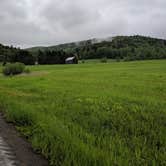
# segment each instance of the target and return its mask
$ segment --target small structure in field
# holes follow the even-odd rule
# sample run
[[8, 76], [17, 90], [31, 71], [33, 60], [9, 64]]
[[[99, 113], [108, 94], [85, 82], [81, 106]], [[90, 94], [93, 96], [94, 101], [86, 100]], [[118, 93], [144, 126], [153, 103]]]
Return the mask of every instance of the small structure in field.
[[39, 64], [38, 61], [35, 61], [35, 65], [38, 65]]
[[70, 57], [66, 58], [65, 63], [68, 64], [78, 64], [78, 60], [77, 56], [72, 56], [74, 57]]

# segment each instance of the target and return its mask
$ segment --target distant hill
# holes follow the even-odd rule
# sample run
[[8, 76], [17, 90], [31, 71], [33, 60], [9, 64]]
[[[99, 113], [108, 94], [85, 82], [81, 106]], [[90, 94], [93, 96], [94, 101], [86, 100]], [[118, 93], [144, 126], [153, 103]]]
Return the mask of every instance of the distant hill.
[[95, 38], [87, 40], [80, 41], [68, 43], [56, 45], [47, 47], [42, 46], [36, 47], [27, 48], [26, 50], [27, 50], [33, 53], [36, 52], [40, 51], [38, 50], [43, 51], [47, 50], [52, 51], [62, 49], [65, 51], [66, 49], [66, 51], [75, 49], [79, 47], [83, 47], [89, 45], [103, 42], [104, 41], [112, 41], [113, 38], [111, 37], [107, 37], [109, 38]]
[[29, 51], [34, 55], [37, 55], [38, 51], [49, 51], [62, 50], [69, 53], [77, 54], [80, 60], [81, 59], [88, 59], [105, 58], [103, 57], [114, 59], [132, 60], [151, 59], [161, 59], [166, 58], [166, 40], [136, 35], [137, 36], [121, 36], [111, 37], [100, 39], [93, 39], [82, 41], [64, 44], [57, 45], [48, 47], [36, 47], [25, 49]]
[[[149, 37], [140, 36], [120, 36], [104, 38], [100, 39], [96, 38], [88, 40], [81, 41], [63, 44], [47, 47], [36, 47], [25, 49], [24, 52], [21, 49], [15, 48], [12, 46], [5, 46], [0, 43], [0, 62], [5, 61], [11, 62], [14, 61], [18, 61], [25, 62], [23, 59], [30, 59], [27, 64], [31, 64], [29, 61], [33, 62], [39, 58], [39, 51], [40, 53], [40, 57], [45, 55], [49, 55], [54, 58], [58, 63], [60, 59], [64, 59], [65, 57], [70, 56], [77, 55], [79, 59], [98, 59], [107, 58], [121, 60], [126, 61], [133, 60], [156, 59], [166, 59], [166, 40], [162, 39], [158, 39]], [[24, 55], [26, 58], [22, 58]]]

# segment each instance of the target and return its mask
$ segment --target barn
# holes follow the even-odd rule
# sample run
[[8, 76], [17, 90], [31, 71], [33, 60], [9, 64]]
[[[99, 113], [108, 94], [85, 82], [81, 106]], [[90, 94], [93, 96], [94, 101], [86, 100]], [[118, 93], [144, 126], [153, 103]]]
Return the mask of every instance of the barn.
[[68, 64], [78, 64], [78, 58], [75, 56], [71, 57], [69, 57], [65, 59], [65, 63]]

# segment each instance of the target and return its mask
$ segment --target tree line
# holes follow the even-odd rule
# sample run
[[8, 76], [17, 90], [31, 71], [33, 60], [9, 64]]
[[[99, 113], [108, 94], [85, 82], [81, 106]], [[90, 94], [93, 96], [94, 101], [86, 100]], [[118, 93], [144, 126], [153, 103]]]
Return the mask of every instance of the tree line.
[[37, 58], [38, 63], [41, 64], [65, 64], [66, 57], [67, 58], [71, 56], [75, 56], [74, 55], [73, 53], [68, 53], [62, 50], [50, 51], [48, 50], [44, 51], [40, 51], [39, 49], [38, 53]]
[[18, 48], [13, 48], [11, 45], [10, 47], [6, 46], [0, 45], [0, 63], [1, 61], [4, 65], [9, 62], [10, 63], [18, 62], [23, 63], [26, 65], [33, 65], [35, 64], [36, 58], [29, 52], [25, 50], [22, 50]]
[[26, 65], [34, 65], [35, 63], [40, 64], [65, 64], [65, 60], [67, 57], [74, 56], [74, 54], [65, 52], [66, 51], [60, 50], [53, 51], [45, 50], [43, 51], [39, 50], [37, 54], [38, 55], [34, 55], [30, 52], [26, 50], [23, 50], [16, 48], [0, 45], [0, 62], [3, 62], [4, 65], [9, 62], [11, 63], [18, 62], [24, 63]]
[[44, 49], [33, 52], [29, 50], [24, 50], [17, 48], [12, 47], [14, 46], [4, 46], [0, 44], [0, 61], [5, 63], [10, 62], [20, 62], [26, 65], [34, 65], [35, 63], [42, 64], [64, 64], [66, 58], [72, 56], [77, 55], [79, 59], [99, 59], [106, 58], [122, 60], [127, 61], [135, 60], [156, 59], [166, 59], [166, 40], [147, 37], [136, 35], [138, 36], [120, 36], [114, 37], [112, 41], [104, 41], [100, 43], [93, 44], [93, 43], [89, 41], [86, 43], [81, 44], [77, 46], [76, 44], [68, 44], [52, 47], [48, 47]]

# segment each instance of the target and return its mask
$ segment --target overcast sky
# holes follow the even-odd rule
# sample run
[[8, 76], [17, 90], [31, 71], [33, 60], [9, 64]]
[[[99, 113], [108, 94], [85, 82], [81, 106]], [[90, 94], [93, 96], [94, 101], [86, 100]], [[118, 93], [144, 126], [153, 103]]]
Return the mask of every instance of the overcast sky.
[[96, 38], [119, 35], [133, 35], [137, 34], [162, 38], [166, 38], [166, 0], [0, 0], [0, 43], [11, 45], [24, 47], [46, 45], [53, 45], [66, 42], [77, 41], [97, 37]]

